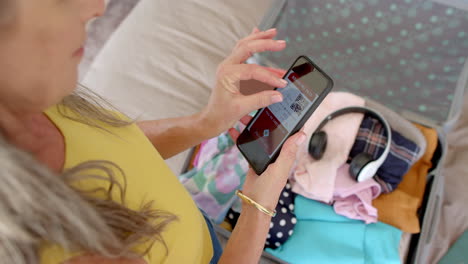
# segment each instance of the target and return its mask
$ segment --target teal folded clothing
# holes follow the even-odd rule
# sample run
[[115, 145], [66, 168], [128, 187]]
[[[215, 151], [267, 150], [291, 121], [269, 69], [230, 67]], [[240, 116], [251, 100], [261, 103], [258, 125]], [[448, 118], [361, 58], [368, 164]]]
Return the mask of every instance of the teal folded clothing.
[[380, 222], [373, 224], [366, 224], [359, 220], [353, 220], [335, 213], [332, 206], [328, 205], [297, 195], [295, 201], [295, 211], [297, 222], [292, 235], [283, 245], [274, 250], [270, 249], [266, 249], [266, 251], [281, 259], [293, 264], [309, 264], [316, 263], [325, 264], [330, 263], [337, 264], [341, 263], [352, 264], [387, 264], [400, 263], [399, 250], [399, 245], [402, 234], [402, 231], [394, 227]]

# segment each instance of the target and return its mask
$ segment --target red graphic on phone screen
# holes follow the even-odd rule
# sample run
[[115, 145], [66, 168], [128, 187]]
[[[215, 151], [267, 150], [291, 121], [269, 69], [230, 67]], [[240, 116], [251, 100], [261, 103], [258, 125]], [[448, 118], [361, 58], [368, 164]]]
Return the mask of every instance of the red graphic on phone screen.
[[265, 108], [264, 110], [253, 124], [249, 130], [254, 139], [254, 140], [258, 140], [263, 147], [265, 151], [269, 155], [271, 155], [277, 147], [287, 135], [287, 131], [284, 127], [268, 108]]
[[290, 79], [290, 82], [294, 83], [299, 77], [299, 75], [297, 73], [293, 72], [292, 71], [288, 77], [289, 81]]

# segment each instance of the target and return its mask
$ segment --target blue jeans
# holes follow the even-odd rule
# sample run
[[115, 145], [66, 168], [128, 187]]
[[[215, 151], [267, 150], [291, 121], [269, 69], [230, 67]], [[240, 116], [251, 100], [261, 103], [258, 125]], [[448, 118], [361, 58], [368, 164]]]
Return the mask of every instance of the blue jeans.
[[222, 254], [223, 250], [215, 232], [213, 224], [211, 220], [207, 217], [205, 213], [201, 210], [207, 224], [210, 234], [213, 246], [213, 256], [210, 262], [210, 264], [217, 264]]

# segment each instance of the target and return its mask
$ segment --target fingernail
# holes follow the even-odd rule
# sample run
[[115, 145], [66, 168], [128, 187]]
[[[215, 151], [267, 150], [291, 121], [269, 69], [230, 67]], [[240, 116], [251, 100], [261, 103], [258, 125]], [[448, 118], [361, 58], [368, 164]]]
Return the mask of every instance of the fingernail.
[[283, 101], [283, 97], [280, 95], [273, 95], [272, 98], [272, 102], [274, 103], [278, 103]]
[[286, 41], [284, 40], [277, 40], [277, 43], [280, 44], [286, 44]]
[[282, 79], [280, 79], [280, 81], [285, 87], [288, 83], [286, 80]]
[[302, 134], [296, 139], [296, 145], [298, 146], [300, 145], [305, 141], [306, 137], [304, 133], [300, 133]]
[[270, 33], [276, 31], [276, 28], [270, 28], [272, 29], [268, 29], [266, 32]]

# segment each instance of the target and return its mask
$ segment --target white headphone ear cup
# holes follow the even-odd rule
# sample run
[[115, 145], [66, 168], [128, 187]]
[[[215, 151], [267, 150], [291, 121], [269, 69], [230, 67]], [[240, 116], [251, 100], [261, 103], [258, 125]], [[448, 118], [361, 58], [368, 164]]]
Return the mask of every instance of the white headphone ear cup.
[[353, 158], [350, 164], [349, 171], [351, 177], [358, 181], [361, 177], [362, 170], [366, 168], [368, 164], [374, 161], [372, 156], [370, 154], [366, 153], [360, 153]]
[[368, 163], [361, 171], [357, 177], [357, 181], [360, 182], [362, 182], [368, 179], [370, 179], [374, 177], [379, 167], [376, 161], [371, 161], [373, 162]]

